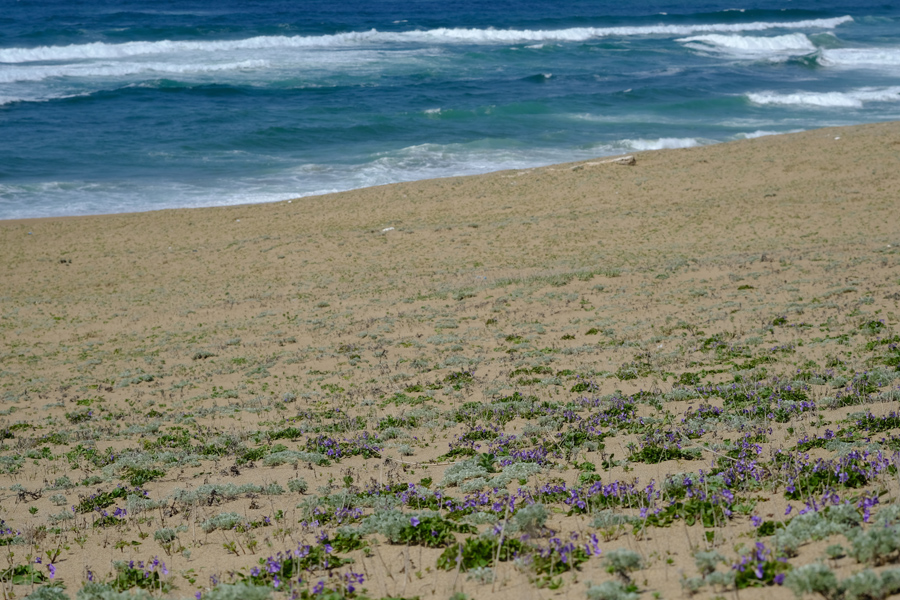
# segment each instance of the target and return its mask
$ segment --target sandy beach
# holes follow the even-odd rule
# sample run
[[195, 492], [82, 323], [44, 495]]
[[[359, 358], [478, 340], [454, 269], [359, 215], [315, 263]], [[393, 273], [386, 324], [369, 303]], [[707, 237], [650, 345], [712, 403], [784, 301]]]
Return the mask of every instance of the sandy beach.
[[[151, 594], [181, 598], [244, 578], [263, 583], [267, 559], [357, 527], [364, 546], [333, 552], [352, 561], [335, 568], [310, 567], [295, 592], [312, 594], [318, 581], [341, 597], [585, 598], [590, 583], [633, 583], [643, 599], [688, 597], [686, 580], [700, 577], [698, 597], [792, 599], [793, 592], [779, 585], [740, 588], [702, 580], [695, 553], [718, 551], [723, 574], [761, 543], [776, 553], [775, 538], [753, 519], [783, 523], [830, 490], [855, 506], [874, 494], [884, 508], [900, 496], [896, 468], [873, 471], [854, 487], [835, 479], [790, 498], [780, 449], [832, 461], [899, 432], [888, 425], [867, 434], [857, 423], [862, 411], [878, 419], [898, 409], [897, 319], [900, 290], [900, 123], [891, 122], [759, 138], [704, 147], [635, 153], [633, 165], [604, 159], [476, 176], [412, 182], [270, 204], [0, 222], [0, 511], [5, 597], [24, 597], [39, 585], [63, 582], [72, 598], [87, 580], [114, 582], [117, 561], [165, 561]], [[759, 475], [724, 486], [738, 498], [711, 524], [687, 523], [685, 507], [665, 512], [680, 492], [663, 493], [651, 508], [678, 517], [655, 526], [633, 498], [608, 507], [631, 520], [598, 525], [599, 504], [583, 511], [549, 487], [620, 483], [665, 490], [669, 475], [722, 471], [739, 460], [742, 440], [759, 448], [753, 457]], [[399, 541], [370, 517], [396, 510], [405, 519], [425, 520], [436, 491], [455, 502], [480, 492], [491, 500], [458, 516], [444, 506], [438, 512], [457, 542]], [[445, 552], [496, 527], [504, 539], [528, 534], [517, 560], [493, 560], [491, 575], [438, 567]], [[842, 533], [805, 541], [780, 564], [796, 567], [825, 560], [840, 579], [869, 568], [881, 573], [896, 561], [859, 559]], [[619, 547], [638, 553], [641, 567], [618, 575], [604, 557]], [[843, 447], [796, 445], [842, 429], [861, 432]], [[570, 542], [587, 553], [543, 570], [535, 556], [570, 556], [558, 548]], [[536, 500], [546, 512], [538, 525], [515, 521], [516, 511]], [[740, 402], [724, 390], [736, 386], [761, 392]], [[583, 425], [613, 406], [626, 406], [610, 420]], [[656, 461], [640, 448], [662, 448], [675, 457]], [[849, 553], [830, 559], [825, 549], [840, 542]], [[880, 449], [887, 461], [898, 448], [887, 442]], [[349, 591], [349, 572], [365, 580]], [[398, 497], [411, 485], [418, 500]], [[501, 489], [518, 498], [511, 510]]]

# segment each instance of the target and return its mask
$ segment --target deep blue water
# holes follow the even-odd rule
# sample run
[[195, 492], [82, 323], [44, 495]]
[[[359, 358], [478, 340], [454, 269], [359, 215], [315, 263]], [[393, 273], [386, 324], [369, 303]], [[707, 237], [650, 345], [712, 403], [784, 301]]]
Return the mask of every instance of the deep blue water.
[[269, 201], [386, 183], [552, 163], [644, 149], [697, 145], [781, 132], [900, 118], [900, 3], [860, 1], [724, 2], [571, 0], [562, 2], [442, 0], [299, 1], [177, 0], [0, 0], [0, 218], [103, 213]]

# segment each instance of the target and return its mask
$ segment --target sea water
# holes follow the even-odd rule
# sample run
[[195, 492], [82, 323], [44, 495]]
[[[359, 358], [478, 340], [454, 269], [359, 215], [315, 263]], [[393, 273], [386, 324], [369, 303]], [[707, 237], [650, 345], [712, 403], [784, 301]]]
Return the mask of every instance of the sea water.
[[394, 182], [527, 167], [658, 148], [679, 148], [827, 126], [900, 119], [900, 4], [865, 0], [726, 1], [478, 0], [0, 0], [0, 219], [121, 212], [273, 201]]

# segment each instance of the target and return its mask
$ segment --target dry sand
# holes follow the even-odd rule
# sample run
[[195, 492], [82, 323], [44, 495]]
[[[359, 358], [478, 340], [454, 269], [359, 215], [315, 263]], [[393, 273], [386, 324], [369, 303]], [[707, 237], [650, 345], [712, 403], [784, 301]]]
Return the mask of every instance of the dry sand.
[[[713, 337], [774, 357], [768, 375], [790, 376], [810, 361], [848, 376], [872, 366], [877, 352], [865, 350], [865, 342], [896, 332], [900, 284], [900, 123], [884, 123], [761, 138], [707, 147], [638, 153], [633, 166], [596, 161], [387, 186], [271, 204], [100, 216], [0, 222], [0, 431], [8, 430], [0, 457], [0, 516], [25, 542], [0, 548], [13, 566], [60, 547], [56, 573], [73, 596], [89, 569], [103, 579], [117, 560], [163, 558], [177, 596], [188, 597], [263, 557], [315, 538], [316, 529], [302, 529], [300, 502], [350, 478], [353, 486], [441, 480], [447, 465], [429, 465], [465, 427], [444, 417], [463, 402], [486, 402], [515, 393], [562, 403], [587, 395], [667, 393], [682, 374], [707, 370], [704, 383], [733, 382], [736, 362], [720, 361], [704, 341]], [[156, 499], [209, 482], [279, 484], [303, 475], [310, 490], [130, 514], [121, 526], [91, 527], [97, 515], [79, 513], [73, 521], [49, 519], [92, 492], [112, 490], [123, 475], [65, 456], [79, 445], [122, 452], [184, 428], [197, 444], [227, 433], [249, 448], [268, 443], [254, 434], [307, 423], [338, 407], [373, 432], [380, 419], [427, 409], [419, 425], [386, 442], [380, 458], [350, 457], [325, 467], [236, 465], [234, 455], [165, 466], [165, 475], [142, 486]], [[474, 598], [585, 598], [585, 582], [612, 580], [596, 556], [563, 577], [558, 589], [537, 586], [528, 570], [501, 562], [493, 585], [434, 568], [441, 550], [391, 545], [373, 534], [369, 554], [352, 552], [369, 594], [446, 598], [460, 589]], [[703, 528], [678, 522], [667, 528], [651, 528], [641, 541], [629, 533], [600, 546], [636, 548], [647, 565], [633, 576], [644, 597], [682, 597], [681, 578], [698, 575], [690, 551], [706, 547]], [[601, 453], [584, 450], [577, 460], [597, 463], [604, 480], [663, 480], [667, 474], [709, 468], [709, 460], [619, 464], [607, 472], [599, 467]], [[776, 424], [766, 451], [837, 426], [855, 405]], [[247, 534], [201, 531], [200, 522], [231, 510], [256, 521], [280, 510], [285, 519]], [[718, 530], [714, 544], [731, 563], [756, 540], [747, 515]], [[564, 515], [565, 504], [555, 503], [548, 524], [562, 536], [592, 533], [591, 517]], [[760, 490], [754, 514], [780, 519], [787, 503], [780, 491]], [[187, 527], [178, 537], [184, 551], [167, 556], [152, 534], [163, 527]], [[572, 463], [559, 459], [560, 468], [531, 477], [527, 485], [577, 479]], [[623, 433], [607, 439], [605, 452], [623, 460], [640, 436]], [[787, 588], [741, 589], [740, 598], [791, 598]], [[66, 490], [45, 489], [64, 474], [76, 483], [96, 475], [95, 483]], [[826, 541], [804, 547], [793, 564], [822, 558]], [[685, 400], [664, 406], [677, 419], [702, 402]], [[416, 384], [426, 389], [424, 405], [404, 406], [396, 391], [418, 399]], [[229, 552], [222, 544], [253, 539], [258, 547]], [[813, 385], [810, 394], [816, 401], [835, 393], [829, 385]], [[455, 387], [446, 377], [471, 370], [475, 378]], [[724, 428], [703, 439], [720, 442], [740, 435]], [[521, 434], [530, 423], [521, 418], [506, 425], [507, 433]], [[896, 479], [869, 486], [897, 497]], [[846, 575], [863, 568], [846, 557], [836, 568]], [[869, 405], [877, 415], [896, 409], [896, 401]], [[594, 391], [570, 392], [582, 379], [596, 383]], [[306, 438], [272, 441], [297, 450]], [[26, 594], [32, 587], [6, 585], [3, 593]], [[735, 595], [706, 587], [699, 596]], [[880, 320], [884, 327], [869, 332], [864, 324]], [[43, 436], [62, 433], [54, 445]]]

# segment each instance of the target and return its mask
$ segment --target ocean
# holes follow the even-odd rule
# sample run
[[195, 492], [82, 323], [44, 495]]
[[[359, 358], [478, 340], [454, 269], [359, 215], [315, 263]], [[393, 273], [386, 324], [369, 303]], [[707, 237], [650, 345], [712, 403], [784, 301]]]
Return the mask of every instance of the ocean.
[[343, 0], [0, 0], [0, 219], [126, 212], [274, 201], [395, 182], [521, 168], [659, 148], [679, 148], [821, 127], [900, 119], [900, 3], [862, 0], [701, 1], [519, 0]]

